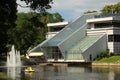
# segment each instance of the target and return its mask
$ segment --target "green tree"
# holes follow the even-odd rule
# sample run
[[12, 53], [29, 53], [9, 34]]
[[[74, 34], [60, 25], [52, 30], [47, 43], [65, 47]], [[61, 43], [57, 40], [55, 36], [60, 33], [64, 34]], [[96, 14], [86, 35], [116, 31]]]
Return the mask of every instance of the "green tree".
[[120, 14], [120, 2], [114, 5], [115, 11], [115, 12]]
[[16, 25], [15, 26], [16, 14], [17, 10], [16, 9], [17, 7], [16, 0], [1, 0], [0, 5], [0, 38], [1, 36], [0, 43], [0, 53], [2, 54], [3, 53], [7, 53], [8, 50], [7, 45], [11, 43], [12, 41], [11, 40], [11, 36], [8, 34], [11, 33], [11, 29], [15, 27]]
[[119, 13], [120, 15], [120, 2], [116, 3], [118, 4], [108, 5], [104, 6], [102, 10], [100, 11], [103, 13]]
[[[29, 48], [31, 48], [37, 45], [43, 41], [44, 39], [45, 41], [45, 37], [47, 29], [46, 24], [50, 22], [61, 21], [63, 20], [62, 17], [61, 17], [57, 19], [56, 19], [56, 15], [53, 14], [56, 14], [56, 13], [52, 14], [48, 13], [42, 14], [38, 14], [34, 12], [30, 12], [32, 13], [20, 13], [16, 14], [18, 15], [17, 22], [16, 20], [17, 27], [13, 29], [15, 30], [12, 32], [16, 32], [10, 35], [13, 35], [14, 39], [13, 37], [14, 40], [13, 40], [17, 49], [21, 51], [22, 54], [25, 54]], [[60, 16], [60, 14], [59, 14], [57, 12], [57, 17], [58, 15]], [[55, 18], [53, 18], [54, 16]]]
[[[38, 34], [42, 32], [41, 30], [44, 26], [44, 24], [40, 22], [39, 21], [37, 17], [36, 18], [37, 14], [35, 13], [19, 13], [17, 14], [18, 16], [16, 23], [17, 24], [16, 29], [15, 27], [13, 31], [16, 32], [10, 35], [13, 35], [14, 38], [13, 39], [15, 45], [17, 49], [21, 51], [22, 54], [24, 54], [31, 45], [35, 43], [33, 42], [36, 42], [36, 39], [38, 39]], [[41, 39], [41, 37], [39, 37], [40, 41], [41, 40], [44, 38]]]
[[41, 13], [44, 13], [46, 10], [51, 8], [51, 5], [49, 4], [53, 3], [52, 0], [22, 0], [20, 1], [25, 1], [27, 5], [31, 5], [29, 7], [34, 10], [36, 10]]
[[60, 14], [58, 13], [52, 13], [52, 14], [47, 12], [45, 13], [40, 15], [39, 20], [44, 23], [47, 24], [48, 23], [61, 22], [64, 20]]
[[[0, 3], [0, 38], [1, 36], [0, 43], [0, 51], [1, 55], [3, 53], [7, 53], [9, 48], [8, 49], [9, 45], [10, 45], [14, 44], [13, 40], [14, 36], [13, 38], [14, 35], [13, 34], [15, 30], [14, 27], [16, 26], [15, 22], [17, 17], [16, 15], [17, 11], [17, 5], [18, 5], [20, 4], [16, 4], [16, 0], [1, 0]], [[22, 0], [20, 1], [24, 1], [28, 4], [29, 4], [31, 9], [36, 10], [37, 10], [42, 13], [46, 11], [46, 10], [51, 8], [50, 3], [52, 3], [52, 0]]]

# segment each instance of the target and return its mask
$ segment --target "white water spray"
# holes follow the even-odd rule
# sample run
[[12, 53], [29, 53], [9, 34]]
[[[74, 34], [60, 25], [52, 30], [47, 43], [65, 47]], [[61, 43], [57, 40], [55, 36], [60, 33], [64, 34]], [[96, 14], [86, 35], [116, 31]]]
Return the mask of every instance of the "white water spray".
[[15, 50], [14, 46], [12, 46], [11, 51], [8, 53], [7, 58], [7, 67], [20, 67], [21, 65], [20, 52]]

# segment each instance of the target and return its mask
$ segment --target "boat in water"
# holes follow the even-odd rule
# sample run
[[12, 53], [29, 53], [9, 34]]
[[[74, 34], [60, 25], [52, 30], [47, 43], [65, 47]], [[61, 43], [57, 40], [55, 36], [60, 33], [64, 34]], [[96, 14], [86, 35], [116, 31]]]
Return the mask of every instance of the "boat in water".
[[31, 68], [33, 67], [26, 67], [24, 71], [25, 72], [33, 72], [35, 71]]

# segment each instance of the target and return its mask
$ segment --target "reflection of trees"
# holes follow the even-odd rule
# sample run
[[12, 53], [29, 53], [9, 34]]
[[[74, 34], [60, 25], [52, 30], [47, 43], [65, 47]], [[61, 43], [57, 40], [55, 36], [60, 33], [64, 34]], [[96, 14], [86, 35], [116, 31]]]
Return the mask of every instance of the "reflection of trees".
[[114, 80], [120, 80], [120, 72], [116, 72], [114, 75]]
[[101, 73], [107, 73], [111, 70], [108, 68], [104, 68], [100, 67], [102, 68], [98, 67], [96, 67], [92, 68], [93, 73], [94, 72]]
[[[101, 77], [105, 77], [109, 79], [107, 80], [120, 80], [120, 69], [115, 67], [95, 67], [97, 68], [93, 68], [92, 71], [92, 72], [97, 73], [102, 73], [104, 75]], [[105, 75], [106, 73], [106, 77]]]

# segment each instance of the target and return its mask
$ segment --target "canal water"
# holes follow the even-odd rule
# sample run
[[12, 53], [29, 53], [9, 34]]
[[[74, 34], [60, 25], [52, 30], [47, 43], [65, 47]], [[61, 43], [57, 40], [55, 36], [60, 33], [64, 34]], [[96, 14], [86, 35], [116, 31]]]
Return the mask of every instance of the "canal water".
[[25, 72], [23, 71], [23, 67], [21, 68], [14, 68], [0, 67], [0, 74], [5, 74], [3, 75], [7, 76], [7, 79], [6, 78], [2, 78], [0, 75], [0, 80], [116, 80], [120, 80], [120, 67], [74, 67], [58, 66], [32, 66], [35, 71], [33, 72]]

